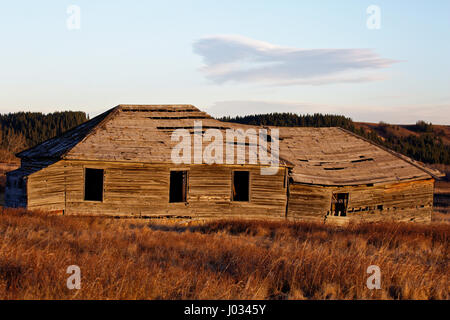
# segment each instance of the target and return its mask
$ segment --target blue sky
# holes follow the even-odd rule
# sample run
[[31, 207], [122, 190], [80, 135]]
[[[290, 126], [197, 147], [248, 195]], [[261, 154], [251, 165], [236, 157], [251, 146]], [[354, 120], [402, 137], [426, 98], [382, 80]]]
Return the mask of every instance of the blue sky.
[[[273, 112], [311, 113], [316, 112], [343, 114], [357, 121], [411, 123], [419, 119], [444, 124], [450, 124], [450, 1], [364, 1], [360, 0], [334, 1], [137, 1], [106, 0], [38, 1], [0, 1], [0, 113], [24, 110], [48, 112], [58, 110], [81, 110], [93, 115], [118, 104], [162, 104], [183, 103], [192, 104], [216, 116]], [[371, 4], [380, 7], [380, 29], [372, 30], [367, 28], [366, 22], [370, 15], [365, 11]], [[67, 29], [67, 8], [73, 4], [80, 8], [80, 29]]]

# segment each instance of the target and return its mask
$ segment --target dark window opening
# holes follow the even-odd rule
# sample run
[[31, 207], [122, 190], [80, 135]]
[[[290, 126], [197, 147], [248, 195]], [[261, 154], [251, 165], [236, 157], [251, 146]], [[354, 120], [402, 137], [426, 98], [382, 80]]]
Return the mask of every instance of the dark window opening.
[[249, 184], [250, 186], [249, 180], [250, 174], [249, 176], [249, 171], [234, 171], [233, 173], [232, 190], [232, 201], [249, 201]]
[[377, 209], [382, 211], [383, 209], [383, 205], [377, 205]]
[[356, 163], [368, 161], [373, 161], [373, 158], [366, 158], [362, 159], [354, 160], [350, 161], [353, 163]]
[[170, 174], [170, 187], [169, 202], [173, 203], [178, 202], [186, 202], [187, 196], [187, 171], [171, 171]]
[[347, 193], [335, 193], [333, 194], [332, 195], [331, 208], [331, 212], [332, 212], [334, 216], [346, 216], [347, 210], [348, 200], [349, 194]]
[[93, 201], [103, 201], [103, 187], [104, 169], [97, 169], [85, 168], [85, 195], [84, 200]]
[[188, 116], [172, 117], [162, 116], [146, 117], [149, 119], [166, 119], [170, 120], [181, 119], [208, 119], [211, 117], [207, 116], [202, 116], [196, 115], [198, 116]]

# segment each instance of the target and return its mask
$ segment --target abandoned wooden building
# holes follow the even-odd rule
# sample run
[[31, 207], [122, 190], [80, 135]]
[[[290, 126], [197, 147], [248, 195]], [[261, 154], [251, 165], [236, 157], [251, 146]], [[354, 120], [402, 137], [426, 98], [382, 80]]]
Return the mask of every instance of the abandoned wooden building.
[[[204, 162], [175, 164], [170, 156], [177, 142], [172, 140], [173, 130], [184, 129], [194, 137], [194, 121], [201, 121], [203, 129], [214, 128], [224, 133], [228, 129], [260, 128], [218, 121], [190, 105], [120, 105], [61, 135], [17, 154], [21, 161], [21, 168], [8, 173], [5, 198], [6, 206], [59, 212], [66, 215], [163, 216], [206, 217], [256, 217], [323, 218], [337, 216], [360, 219], [386, 219], [426, 221], [431, 219], [434, 182], [439, 173], [395, 152], [385, 149], [340, 128], [283, 127], [279, 129], [279, 160], [275, 174], [267, 175], [261, 174], [261, 168], [268, 165], [260, 161], [240, 163], [209, 164]], [[243, 143], [247, 157], [252, 151], [250, 137]], [[199, 147], [201, 153], [207, 146], [204, 142], [200, 147], [194, 145], [193, 152]], [[233, 140], [233, 148], [239, 144]]]

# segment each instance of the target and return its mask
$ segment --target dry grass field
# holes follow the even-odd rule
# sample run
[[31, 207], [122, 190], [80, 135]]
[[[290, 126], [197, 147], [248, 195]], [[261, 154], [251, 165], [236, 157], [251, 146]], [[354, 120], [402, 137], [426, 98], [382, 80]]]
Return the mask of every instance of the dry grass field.
[[[0, 299], [449, 299], [448, 237], [450, 225], [445, 223], [419, 224], [398, 224], [386, 223], [351, 225], [341, 227], [316, 223], [277, 221], [252, 221], [238, 220], [199, 222], [194, 224], [168, 223], [162, 220], [60, 217], [20, 210], [4, 209], [0, 213]], [[69, 265], [78, 265], [81, 269], [81, 290], [69, 290], [65, 284], [69, 275], [65, 272]], [[366, 270], [369, 265], [378, 265], [381, 270], [381, 289], [369, 290], [366, 286], [367, 275]]]

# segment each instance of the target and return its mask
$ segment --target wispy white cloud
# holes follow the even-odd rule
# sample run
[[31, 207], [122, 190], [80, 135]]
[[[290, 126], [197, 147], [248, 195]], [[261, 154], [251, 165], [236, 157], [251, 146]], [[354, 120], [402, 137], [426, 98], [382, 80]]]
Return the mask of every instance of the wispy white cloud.
[[217, 35], [201, 38], [193, 44], [193, 49], [196, 54], [202, 56], [205, 64], [201, 69], [205, 74], [207, 78], [219, 84], [231, 81], [237, 82], [260, 83], [271, 85], [316, 85], [349, 82], [365, 82], [383, 79], [385, 76], [374, 70], [387, 68], [398, 61], [383, 58], [370, 49], [304, 49], [284, 47], [236, 35]]

